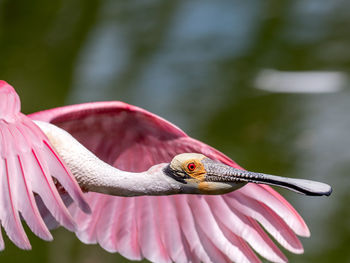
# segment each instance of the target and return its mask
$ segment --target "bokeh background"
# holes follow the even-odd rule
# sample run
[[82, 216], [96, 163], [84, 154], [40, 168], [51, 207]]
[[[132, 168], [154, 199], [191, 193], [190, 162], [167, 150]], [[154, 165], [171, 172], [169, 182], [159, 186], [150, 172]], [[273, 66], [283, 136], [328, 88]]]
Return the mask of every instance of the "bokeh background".
[[[0, 77], [14, 86], [22, 100], [22, 110], [26, 113], [68, 104], [102, 100], [120, 100], [143, 107], [173, 122], [190, 135], [221, 150], [247, 169], [281, 175], [319, 180], [332, 184], [334, 192], [330, 198], [305, 197], [287, 191], [279, 190], [298, 210], [309, 225], [312, 235], [310, 239], [302, 239], [305, 249], [305, 255], [287, 254], [291, 262], [350, 262], [349, 172], [350, 168], [350, 100], [349, 81], [350, 57], [350, 2], [346, 0], [296, 0], [292, 1], [226, 0], [174, 0], [170, 1], [152, 0], [76, 0], [32, 1], [0, 0]], [[96, 245], [84, 245], [71, 233], [63, 229], [54, 230], [54, 242], [48, 243], [40, 240], [28, 232], [34, 249], [29, 252], [19, 250], [6, 239], [6, 250], [0, 253], [0, 262], [129, 262], [116, 254], [109, 254]]]

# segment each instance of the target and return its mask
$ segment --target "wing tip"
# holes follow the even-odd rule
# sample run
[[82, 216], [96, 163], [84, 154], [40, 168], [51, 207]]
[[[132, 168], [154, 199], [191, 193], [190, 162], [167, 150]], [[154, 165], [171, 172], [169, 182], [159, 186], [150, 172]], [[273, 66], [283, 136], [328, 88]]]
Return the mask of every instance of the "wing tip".
[[2, 118], [8, 121], [13, 121], [13, 117], [20, 111], [20, 100], [18, 95], [12, 86], [5, 81], [4, 80], [0, 80], [0, 102], [1, 100], [0, 109], [0, 119]]

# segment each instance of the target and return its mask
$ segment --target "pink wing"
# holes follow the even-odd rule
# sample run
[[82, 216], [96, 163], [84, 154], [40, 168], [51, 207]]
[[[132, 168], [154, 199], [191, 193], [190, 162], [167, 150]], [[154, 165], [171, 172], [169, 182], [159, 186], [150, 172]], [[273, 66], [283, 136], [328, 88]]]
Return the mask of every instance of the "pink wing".
[[[273, 262], [286, 262], [287, 259], [266, 233], [261, 226], [285, 248], [294, 253], [303, 253], [303, 248], [296, 235], [309, 236], [309, 231], [303, 220], [290, 204], [269, 186], [249, 184], [239, 190], [222, 196], [179, 195], [173, 196], [123, 198], [94, 193], [86, 194], [93, 213], [89, 216], [78, 210], [75, 203], [69, 208], [78, 225], [77, 235], [84, 243], [98, 243], [107, 251], [120, 253], [130, 259], [136, 260], [144, 257], [154, 262], [261, 262], [254, 252]], [[129, 171], [144, 171], [156, 163], [169, 162], [176, 154], [186, 152], [199, 152], [234, 167], [240, 167], [223, 154], [207, 145], [189, 137], [182, 131], [165, 120], [142, 109], [120, 102], [98, 102], [59, 108], [33, 114], [31, 118], [50, 122], [68, 131], [84, 145], [103, 160], [121, 169]]]
[[[65, 227], [73, 231], [75, 230], [75, 226], [74, 221], [61, 199], [54, 182], [51, 176], [54, 176], [67, 191], [73, 200], [82, 208], [88, 212], [89, 208], [79, 187], [71, 173], [66, 169], [63, 163], [51, 146], [46, 137], [36, 125], [27, 117], [20, 112], [20, 100], [13, 88], [4, 81], [0, 81], [0, 212], [1, 225], [5, 230], [10, 239], [19, 247], [23, 249], [30, 249], [31, 247], [21, 222], [21, 217], [24, 219], [30, 228], [36, 235], [45, 240], [52, 240], [52, 237], [39, 212], [34, 196], [34, 192], [47, 207], [56, 220]], [[0, 249], [4, 250], [4, 243], [0, 232]]]

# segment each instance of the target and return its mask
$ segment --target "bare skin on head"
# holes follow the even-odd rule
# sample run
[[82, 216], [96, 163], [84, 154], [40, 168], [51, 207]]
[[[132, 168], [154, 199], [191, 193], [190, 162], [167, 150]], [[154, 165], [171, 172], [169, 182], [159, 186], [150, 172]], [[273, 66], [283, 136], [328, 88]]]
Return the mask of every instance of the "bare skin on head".
[[174, 170], [180, 171], [184, 171], [184, 174], [188, 174], [190, 176], [194, 179], [200, 181], [198, 182], [203, 182], [205, 179], [206, 170], [202, 162], [203, 159], [207, 157], [203, 155], [195, 153], [184, 153], [178, 155], [174, 158], [170, 164], [170, 167]]

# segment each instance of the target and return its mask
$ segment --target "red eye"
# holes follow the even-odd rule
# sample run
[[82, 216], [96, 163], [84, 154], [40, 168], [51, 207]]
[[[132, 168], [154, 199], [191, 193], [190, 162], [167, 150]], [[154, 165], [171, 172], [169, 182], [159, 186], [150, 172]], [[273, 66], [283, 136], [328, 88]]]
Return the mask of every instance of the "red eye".
[[193, 171], [197, 168], [196, 167], [195, 163], [189, 163], [187, 166], [187, 167], [189, 171]]

